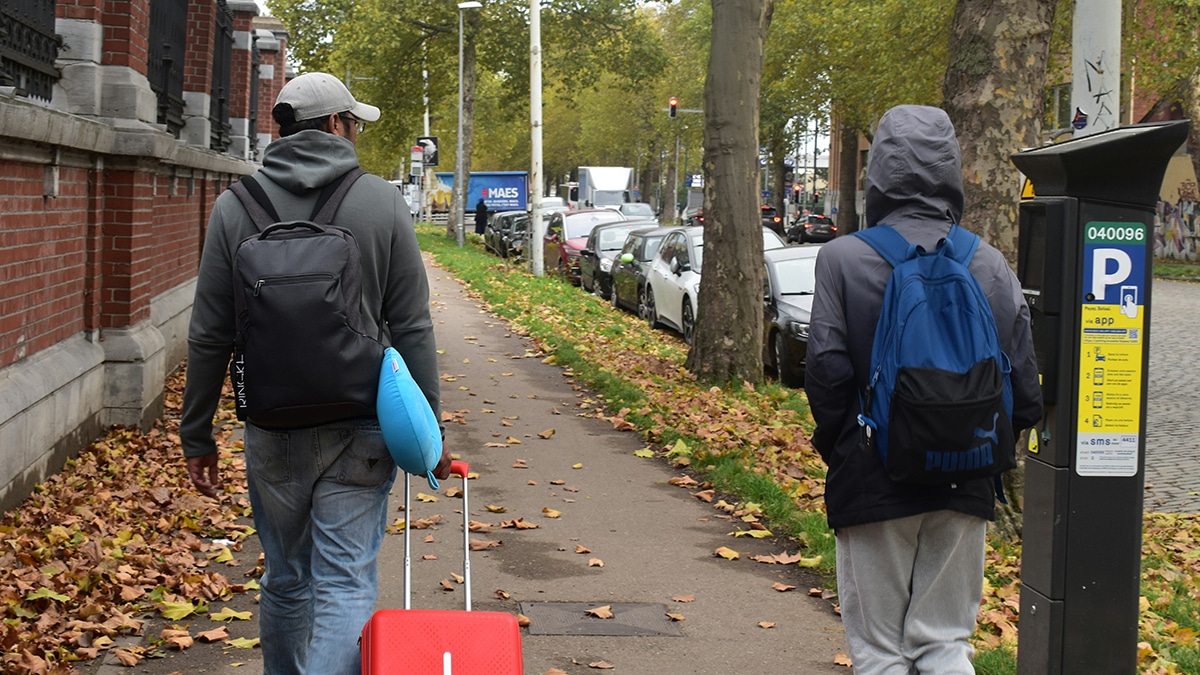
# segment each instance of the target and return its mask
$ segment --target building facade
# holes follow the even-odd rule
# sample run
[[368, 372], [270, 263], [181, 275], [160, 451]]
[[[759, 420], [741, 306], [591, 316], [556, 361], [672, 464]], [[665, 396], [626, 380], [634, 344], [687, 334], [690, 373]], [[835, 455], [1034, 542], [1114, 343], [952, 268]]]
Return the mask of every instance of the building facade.
[[252, 171], [271, 136], [270, 103], [285, 82], [287, 33], [279, 22], [260, 16], [257, 3], [237, 0], [6, 0], [0, 10], [0, 510], [14, 507], [41, 481], [111, 425], [148, 427], [161, 412], [164, 379], [186, 357], [186, 334], [201, 249], [212, 202], [231, 182]]

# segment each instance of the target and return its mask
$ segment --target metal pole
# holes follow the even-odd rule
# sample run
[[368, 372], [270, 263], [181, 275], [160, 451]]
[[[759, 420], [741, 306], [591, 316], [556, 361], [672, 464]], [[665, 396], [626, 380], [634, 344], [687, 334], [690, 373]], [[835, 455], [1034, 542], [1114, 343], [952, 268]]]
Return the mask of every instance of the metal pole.
[[458, 98], [457, 143], [455, 173], [454, 177], [456, 229], [457, 244], [460, 248], [464, 246], [464, 226], [465, 210], [463, 202], [463, 184], [466, 180], [462, 170], [463, 162], [463, 61], [463, 9], [459, 7], [458, 74]]
[[1121, 0], [1090, 0], [1086, 3], [1076, 0], [1072, 39], [1072, 96], [1074, 137], [1080, 137], [1119, 127], [1121, 47]]
[[542, 155], [542, 84], [540, 30], [540, 0], [531, 0], [530, 9], [530, 88], [532, 164], [531, 177], [532, 197], [533, 201], [529, 231], [530, 240], [526, 248], [532, 273], [536, 276], [544, 276], [543, 246], [544, 226], [542, 215], [543, 202]]
[[674, 180], [674, 184], [671, 198], [669, 203], [673, 205], [673, 220], [678, 220], [679, 212], [678, 205], [679, 169], [680, 137], [679, 135], [678, 126], [676, 125], [675, 151], [674, 168], [673, 172]]

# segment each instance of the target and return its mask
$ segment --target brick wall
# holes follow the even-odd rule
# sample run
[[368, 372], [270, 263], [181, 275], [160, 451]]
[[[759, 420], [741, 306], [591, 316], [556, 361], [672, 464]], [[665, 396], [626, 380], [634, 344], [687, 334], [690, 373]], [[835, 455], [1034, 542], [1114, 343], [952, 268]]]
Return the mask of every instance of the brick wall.
[[[186, 330], [206, 225], [216, 196], [234, 180], [255, 169], [253, 163], [175, 138], [154, 123], [154, 95], [146, 78], [150, 0], [57, 0], [57, 31], [73, 41], [49, 106], [30, 102], [0, 89], [0, 510], [11, 508], [109, 424], [147, 425], [159, 414], [164, 376], [179, 365], [186, 352]], [[190, 0], [188, 46], [184, 92], [209, 95], [217, 0]], [[253, 2], [229, 0], [238, 30], [250, 31], [259, 11]], [[234, 86], [230, 111], [249, 111], [249, 86]], [[263, 55], [282, 85], [284, 51], [278, 48]], [[239, 83], [254, 77], [247, 56], [236, 76]], [[273, 101], [278, 88], [266, 87], [260, 95]], [[280, 45], [287, 33], [277, 26]]]

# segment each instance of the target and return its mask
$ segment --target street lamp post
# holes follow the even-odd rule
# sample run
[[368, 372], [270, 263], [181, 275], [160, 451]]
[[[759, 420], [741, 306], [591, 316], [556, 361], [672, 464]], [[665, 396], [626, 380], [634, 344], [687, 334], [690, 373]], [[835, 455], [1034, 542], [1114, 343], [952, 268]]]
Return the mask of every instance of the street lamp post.
[[474, 0], [458, 3], [459, 15], [458, 68], [458, 106], [457, 147], [455, 171], [455, 182], [457, 230], [457, 243], [460, 248], [464, 246], [465, 235], [464, 230], [465, 206], [463, 202], [464, 196], [464, 184], [468, 179], [462, 169], [464, 161], [463, 118], [464, 95], [463, 90], [463, 10], [481, 8], [483, 3]]

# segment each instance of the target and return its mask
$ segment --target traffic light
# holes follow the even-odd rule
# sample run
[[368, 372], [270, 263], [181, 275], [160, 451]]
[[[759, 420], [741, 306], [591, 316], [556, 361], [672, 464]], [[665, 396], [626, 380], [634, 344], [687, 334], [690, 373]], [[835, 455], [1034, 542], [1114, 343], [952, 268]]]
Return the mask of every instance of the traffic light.
[[678, 97], [672, 96], [669, 100], [669, 118], [675, 119], [677, 116]]
[[800, 197], [802, 190], [802, 186], [798, 183], [794, 183], [792, 187], [793, 187], [793, 196], [792, 203], [796, 204], [800, 203]]

